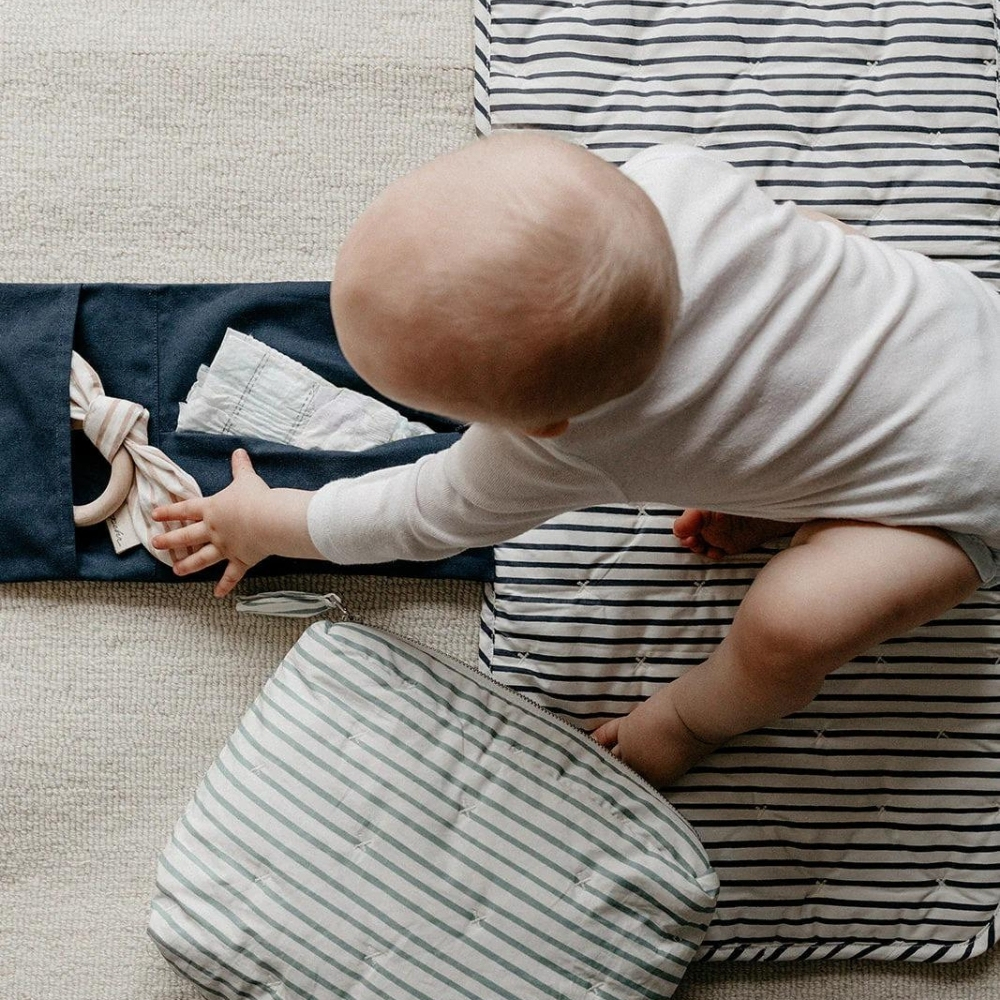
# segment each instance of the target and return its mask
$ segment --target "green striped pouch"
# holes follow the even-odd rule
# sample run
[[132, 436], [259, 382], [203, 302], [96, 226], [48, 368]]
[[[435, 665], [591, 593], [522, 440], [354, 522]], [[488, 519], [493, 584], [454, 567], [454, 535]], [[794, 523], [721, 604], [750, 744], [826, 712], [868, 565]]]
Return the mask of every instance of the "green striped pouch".
[[554, 998], [669, 998], [704, 937], [715, 906], [718, 881], [692, 829], [663, 798], [583, 734], [469, 667], [353, 622], [311, 625], [279, 667], [203, 780], [162, 855], [148, 931], [166, 958], [207, 996], [450, 1000]]

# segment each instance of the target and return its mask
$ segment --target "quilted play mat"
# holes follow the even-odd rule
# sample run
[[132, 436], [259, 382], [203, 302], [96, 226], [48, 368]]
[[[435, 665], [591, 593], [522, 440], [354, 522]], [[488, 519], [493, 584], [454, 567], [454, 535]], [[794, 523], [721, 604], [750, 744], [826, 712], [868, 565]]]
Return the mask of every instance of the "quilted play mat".
[[[996, 10], [991, 2], [812, 3], [480, 0], [476, 20], [476, 124], [482, 133], [501, 128], [539, 128], [583, 144], [616, 164], [656, 143], [687, 143], [713, 149], [749, 174], [776, 201], [789, 199], [846, 220], [869, 236], [965, 266], [991, 284], [1000, 281]], [[945, 961], [971, 957], [994, 944], [1000, 888], [1000, 768], [1000, 621], [997, 592], [982, 590], [952, 614], [870, 652], [831, 676], [812, 706], [777, 727], [735, 740], [698, 767], [668, 796], [700, 835], [721, 880], [718, 909], [699, 954], [708, 959], [870, 958]], [[622, 713], [707, 655], [722, 638], [766, 551], [711, 565], [673, 542], [670, 509], [609, 506], [562, 516], [496, 549], [496, 582], [488, 588], [482, 620], [482, 668], [587, 730]]]

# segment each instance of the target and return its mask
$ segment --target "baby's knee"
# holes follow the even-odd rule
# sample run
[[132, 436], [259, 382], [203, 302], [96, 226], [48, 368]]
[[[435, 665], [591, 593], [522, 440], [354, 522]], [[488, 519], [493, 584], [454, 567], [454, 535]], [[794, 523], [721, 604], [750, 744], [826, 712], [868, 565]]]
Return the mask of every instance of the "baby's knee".
[[756, 594], [739, 608], [730, 636], [733, 654], [749, 685], [781, 704], [781, 714], [799, 710], [813, 699], [829, 673], [849, 659], [842, 647], [842, 637], [823, 614], [812, 614], [802, 605], [801, 596], [793, 603], [785, 602], [779, 592], [766, 595]]

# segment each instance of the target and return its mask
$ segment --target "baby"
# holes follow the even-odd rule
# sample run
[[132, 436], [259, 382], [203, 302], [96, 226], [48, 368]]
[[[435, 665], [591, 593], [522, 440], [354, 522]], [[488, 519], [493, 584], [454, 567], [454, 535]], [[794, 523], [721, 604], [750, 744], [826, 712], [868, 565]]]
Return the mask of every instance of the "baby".
[[344, 355], [370, 384], [395, 401], [471, 424], [456, 445], [414, 463], [328, 484], [316, 493], [267, 488], [243, 451], [233, 455], [233, 483], [217, 495], [159, 509], [156, 518], [186, 522], [156, 539], [158, 548], [198, 550], [175, 563], [180, 575], [228, 562], [216, 594], [227, 594], [251, 565], [272, 554], [357, 564], [399, 559], [435, 559], [507, 539], [561, 512], [606, 502], [663, 502], [687, 507], [673, 531], [694, 552], [716, 559], [794, 532], [790, 545], [770, 560], [750, 588], [726, 637], [711, 657], [593, 736], [658, 787], [668, 785], [723, 741], [805, 707], [830, 672], [880, 641], [914, 628], [954, 606], [995, 574], [1000, 535], [1000, 297], [963, 269], [866, 239], [838, 222], [768, 199], [746, 174], [710, 153], [678, 144], [647, 149], [618, 169], [580, 147], [541, 134], [502, 132], [435, 160], [391, 185], [356, 222], [340, 254], [330, 298]]

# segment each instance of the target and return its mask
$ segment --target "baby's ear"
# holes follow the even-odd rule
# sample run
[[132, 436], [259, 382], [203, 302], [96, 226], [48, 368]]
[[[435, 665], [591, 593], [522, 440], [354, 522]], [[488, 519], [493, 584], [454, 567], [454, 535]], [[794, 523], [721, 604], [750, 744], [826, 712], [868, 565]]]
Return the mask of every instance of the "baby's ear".
[[553, 438], [562, 435], [569, 427], [570, 421], [567, 419], [552, 423], [539, 428], [533, 429], [526, 431], [528, 436], [540, 438]]

